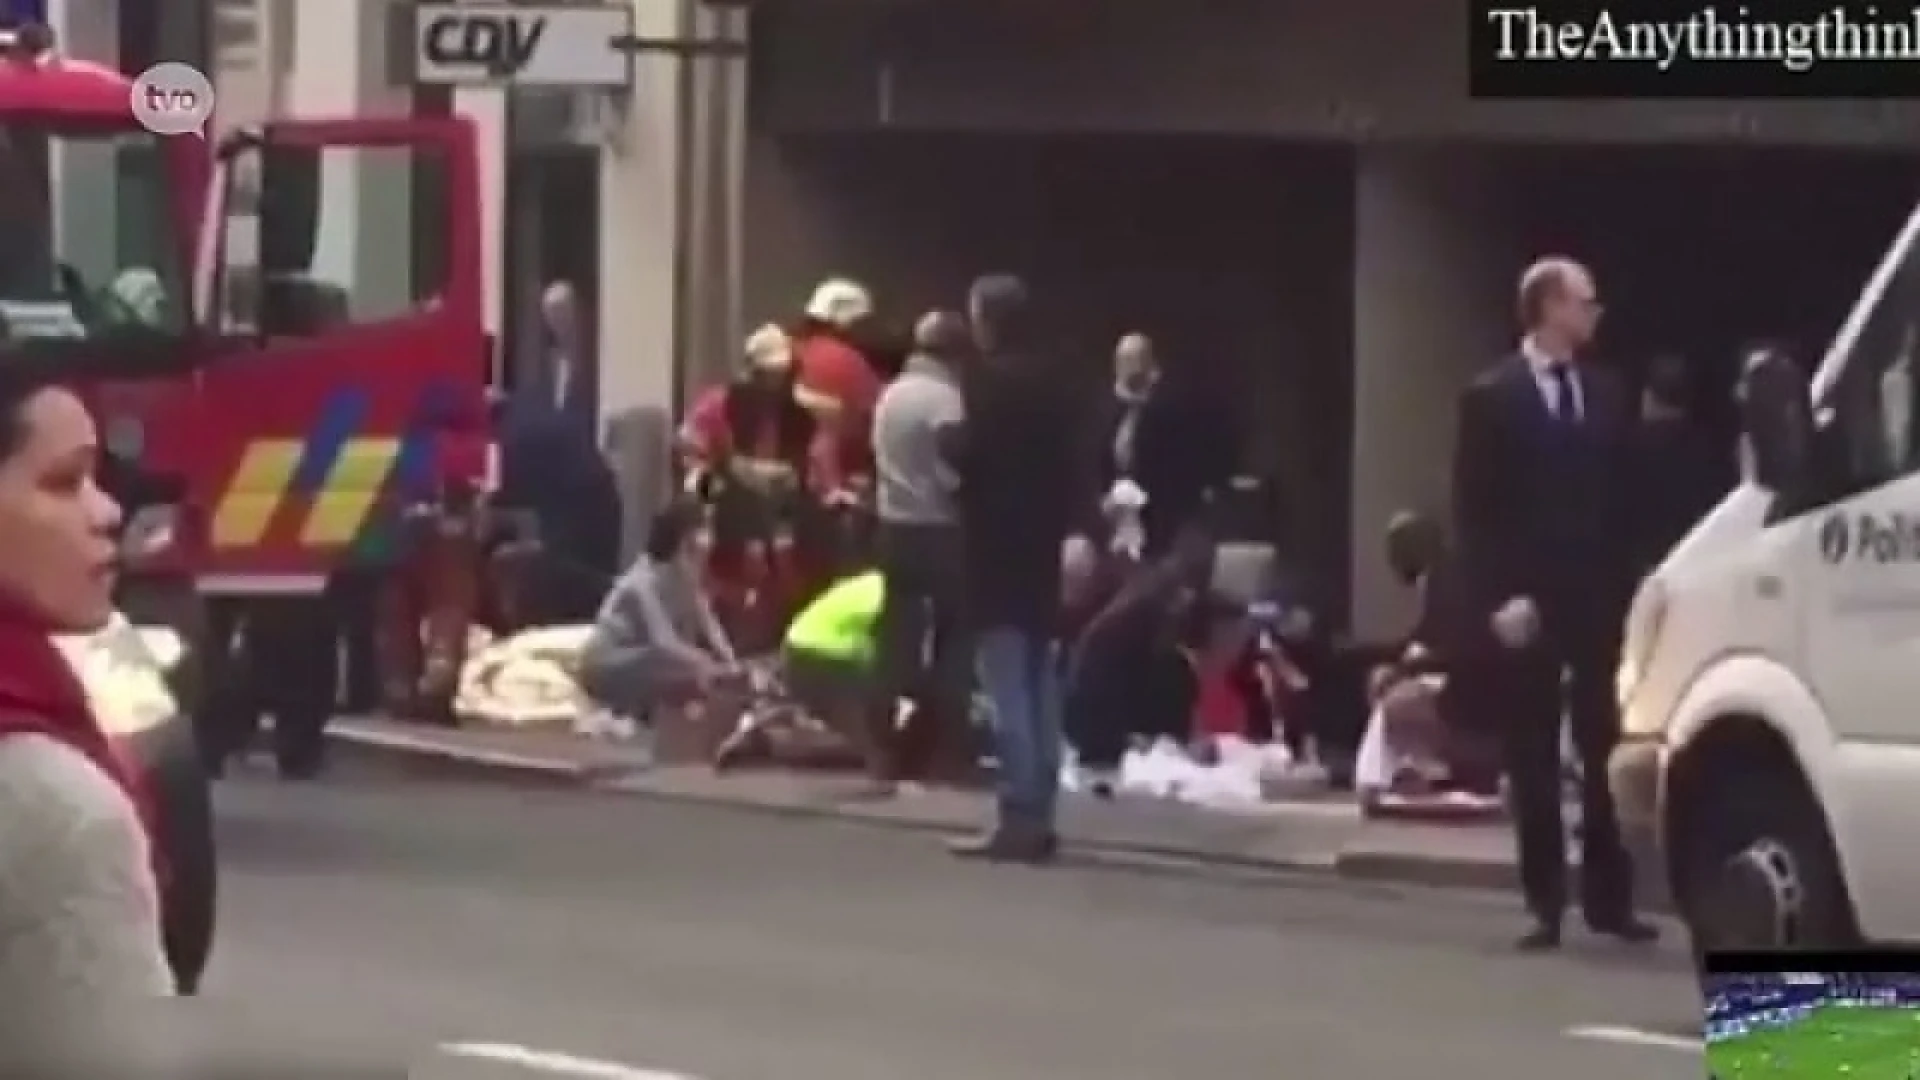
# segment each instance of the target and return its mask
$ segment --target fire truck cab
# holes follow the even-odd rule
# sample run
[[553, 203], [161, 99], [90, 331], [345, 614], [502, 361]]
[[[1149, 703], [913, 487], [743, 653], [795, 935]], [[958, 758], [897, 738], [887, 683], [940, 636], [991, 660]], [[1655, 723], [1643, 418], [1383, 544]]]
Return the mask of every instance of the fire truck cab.
[[165, 541], [141, 545], [142, 606], [171, 585], [170, 623], [187, 631], [209, 702], [274, 716], [276, 730], [311, 731], [311, 744], [290, 753], [317, 756], [320, 725], [336, 704], [338, 605], [344, 581], [366, 595], [398, 561], [408, 514], [453, 481], [481, 485], [486, 453], [449, 453], [449, 446], [485, 443], [490, 343], [482, 322], [478, 171], [474, 131], [460, 117], [287, 118], [210, 143], [203, 135], [158, 135], [139, 124], [131, 80], [118, 71], [60, 56], [44, 27], [0, 35], [0, 364], [9, 356], [71, 361], [96, 410], [115, 479], [136, 531]]

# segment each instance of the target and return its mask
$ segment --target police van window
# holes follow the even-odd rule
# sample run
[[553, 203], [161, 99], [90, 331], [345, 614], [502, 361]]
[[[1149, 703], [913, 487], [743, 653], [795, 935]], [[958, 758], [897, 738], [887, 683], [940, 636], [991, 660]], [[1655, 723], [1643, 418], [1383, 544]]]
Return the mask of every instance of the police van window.
[[[317, 336], [341, 327], [378, 324], [404, 317], [431, 304], [445, 288], [447, 260], [441, 252], [422, 253], [420, 248], [442, 246], [449, 231], [446, 201], [417, 199], [415, 189], [444, 190], [445, 156], [430, 148], [325, 146], [314, 155], [300, 182], [318, 185], [312, 221], [272, 222], [272, 196], [263, 199], [260, 156], [251, 152], [234, 161], [228, 196], [221, 308], [223, 326], [230, 331], [259, 331], [278, 337]], [[262, 246], [274, 243], [262, 229], [290, 226], [303, 235], [311, 227], [311, 245], [300, 245], [295, 265], [262, 266]]]
[[1915, 428], [1920, 416], [1920, 332], [1920, 248], [1910, 250], [1867, 319], [1837, 379], [1818, 406], [1832, 412], [1831, 429], [1826, 434], [1835, 444], [1845, 476], [1845, 494], [1857, 493], [1920, 469], [1920, 431]]

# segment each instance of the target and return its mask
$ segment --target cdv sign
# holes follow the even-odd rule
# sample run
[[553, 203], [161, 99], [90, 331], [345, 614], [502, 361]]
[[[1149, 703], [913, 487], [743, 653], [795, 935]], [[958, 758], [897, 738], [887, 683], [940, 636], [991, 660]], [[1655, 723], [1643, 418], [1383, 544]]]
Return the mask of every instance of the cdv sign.
[[423, 3], [412, 8], [413, 81], [419, 84], [510, 87], [527, 86], [622, 89], [633, 85], [633, 58], [627, 44], [634, 40], [634, 13], [629, 5]]

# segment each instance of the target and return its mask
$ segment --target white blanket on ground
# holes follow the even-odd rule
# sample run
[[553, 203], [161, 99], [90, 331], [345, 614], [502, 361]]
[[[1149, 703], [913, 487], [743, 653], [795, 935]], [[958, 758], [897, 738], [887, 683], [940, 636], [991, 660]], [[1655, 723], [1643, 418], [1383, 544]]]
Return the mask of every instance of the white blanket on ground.
[[[1261, 745], [1230, 736], [1216, 739], [1214, 761], [1198, 761], [1174, 741], [1164, 738], [1145, 748], [1126, 752], [1117, 775], [1111, 778], [1117, 793], [1175, 801], [1190, 805], [1219, 809], [1254, 808], [1268, 802], [1269, 793], [1298, 775], [1299, 767], [1285, 748], [1279, 744]], [[1071, 792], [1090, 789], [1094, 778], [1070, 760], [1063, 773], [1063, 787]]]
[[583, 624], [527, 630], [473, 649], [462, 670], [455, 700], [455, 714], [469, 723], [515, 728], [551, 728], [557, 731], [572, 730], [589, 708], [573, 674], [591, 627]]

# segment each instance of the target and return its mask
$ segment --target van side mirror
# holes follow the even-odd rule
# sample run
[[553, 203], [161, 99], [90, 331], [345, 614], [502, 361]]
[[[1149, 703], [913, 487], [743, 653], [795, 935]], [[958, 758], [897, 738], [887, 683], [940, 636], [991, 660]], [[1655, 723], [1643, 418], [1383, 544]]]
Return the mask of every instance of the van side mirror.
[[1767, 490], [1790, 501], [1803, 496], [1812, 480], [1815, 425], [1808, 380], [1794, 359], [1776, 350], [1760, 350], [1746, 358], [1738, 389], [1742, 431], [1751, 450], [1755, 482]]
[[273, 142], [270, 137], [261, 145], [258, 198], [259, 256], [263, 278], [306, 273], [311, 266], [317, 242], [321, 186], [321, 161], [319, 148]]

